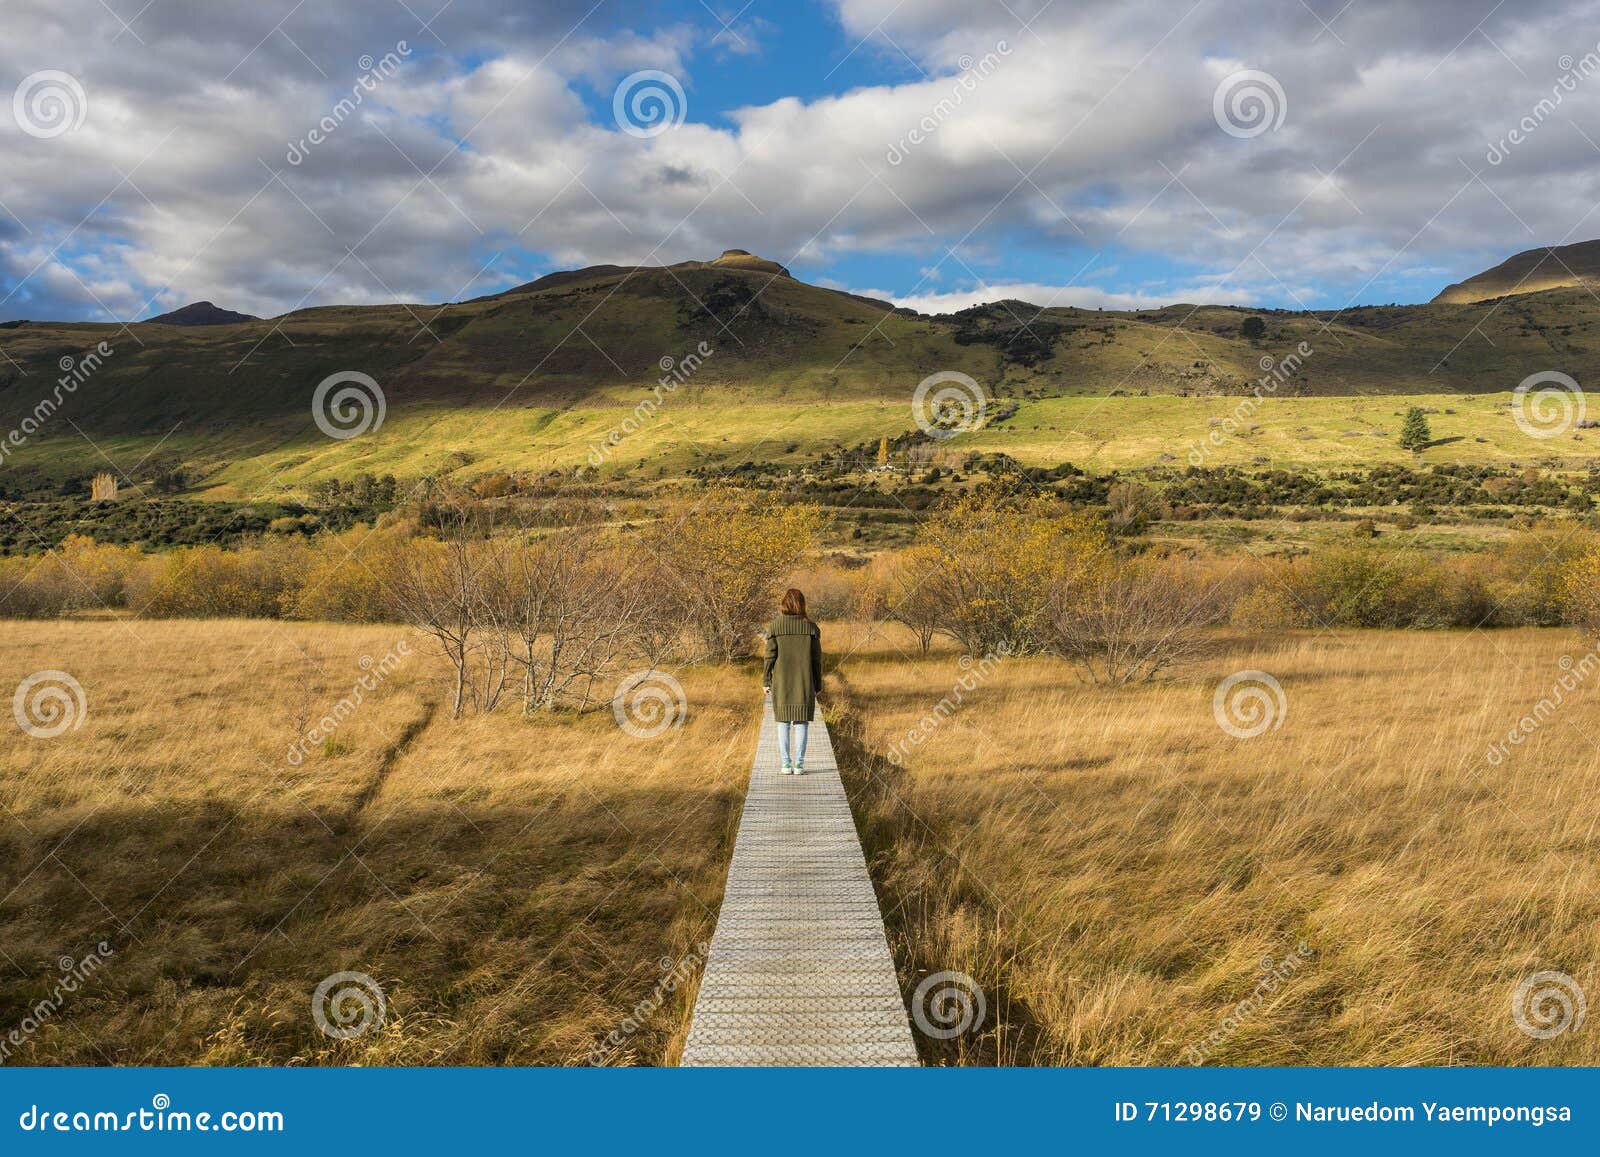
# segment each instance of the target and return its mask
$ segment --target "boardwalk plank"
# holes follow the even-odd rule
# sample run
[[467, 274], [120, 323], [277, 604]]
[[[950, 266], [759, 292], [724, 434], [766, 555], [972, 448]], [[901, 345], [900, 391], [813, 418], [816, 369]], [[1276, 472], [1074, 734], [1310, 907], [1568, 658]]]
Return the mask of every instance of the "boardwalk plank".
[[882, 921], [825, 724], [812, 723], [804, 777], [780, 774], [775, 721], [767, 707], [723, 900], [681, 1063], [686, 1066], [745, 1065], [907, 1066], [918, 1062]]

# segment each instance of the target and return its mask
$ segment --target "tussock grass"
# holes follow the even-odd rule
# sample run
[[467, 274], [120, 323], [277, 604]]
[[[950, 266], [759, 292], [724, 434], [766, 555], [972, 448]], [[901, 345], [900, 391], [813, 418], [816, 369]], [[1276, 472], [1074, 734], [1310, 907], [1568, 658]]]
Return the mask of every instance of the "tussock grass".
[[[895, 629], [833, 627], [838, 745], [907, 994], [929, 973], [959, 969], [977, 979], [989, 1004], [982, 1031], [945, 1043], [919, 1038], [928, 1062], [985, 1064], [1360, 1063], [1600, 1064], [1594, 1024], [1541, 1042], [1512, 1021], [1512, 989], [1531, 972], [1558, 969], [1600, 994], [1600, 758], [1593, 673], [1496, 766], [1486, 756], [1589, 647], [1571, 631], [1309, 633], [1271, 639], [1231, 632], [1183, 679], [1116, 689], [1086, 687], [1052, 659], [1006, 659], [897, 767], [884, 753], [970, 671], [945, 647], [922, 659]], [[108, 941], [115, 954], [10, 1056], [13, 1063], [590, 1063], [595, 1045], [624, 1026], [605, 1063], [673, 1063], [681, 1048], [695, 986], [659, 984], [712, 930], [759, 711], [748, 670], [731, 666], [679, 672], [691, 707], [684, 725], [651, 742], [624, 735], [607, 711], [524, 720], [511, 712], [452, 721], [439, 709], [448, 670], [400, 628], [244, 622], [12, 622], [0, 651], [0, 690], [45, 667], [72, 672], [90, 704], [83, 727], [46, 741], [7, 727], [0, 758], [0, 1035], [48, 995], [60, 965]], [[381, 1029], [345, 1043], [321, 1035], [309, 1011], [316, 983], [338, 971], [366, 972], [383, 986], [389, 1013]], [[1289, 706], [1280, 728], [1239, 740], [1216, 726], [1211, 695], [1221, 677], [1252, 667], [1280, 680]], [[297, 767], [284, 757], [301, 728], [349, 692], [364, 654], [378, 660], [405, 637], [419, 649]]]
[[[897, 767], [883, 756], [964, 674], [950, 650], [918, 660], [907, 638], [881, 628], [855, 630], [840, 668], [847, 774], [907, 994], [926, 973], [965, 970], [984, 988], [990, 1009], [983, 1031], [945, 1044], [920, 1038], [929, 1062], [988, 1064], [1440, 1064], [1595, 1064], [1600, 1058], [1594, 1023], [1547, 1041], [1530, 1039], [1512, 1021], [1512, 991], [1523, 977], [1546, 968], [1567, 972], [1595, 999], [1600, 993], [1600, 746], [1595, 741], [1600, 670], [1496, 767], [1485, 752], [1551, 693], [1564, 654], [1579, 662], [1591, 644], [1568, 631], [1306, 633], [1276, 640], [1231, 634], [1186, 679], [1115, 689], [1083, 687], [1059, 661], [1009, 659]], [[1212, 691], [1226, 674], [1258, 667], [1280, 679], [1289, 706], [1280, 727], [1248, 740], [1227, 735], [1212, 718]]]
[[[679, 672], [690, 706], [684, 725], [650, 741], [622, 733], [609, 711], [525, 720], [511, 712], [453, 722], [439, 709], [447, 668], [404, 628], [191, 621], [8, 623], [0, 655], [0, 688], [44, 667], [69, 671], [84, 687], [89, 708], [82, 727], [54, 739], [28, 739], [7, 719], [0, 762], [0, 1037], [51, 991], [61, 957], [79, 958], [106, 940], [115, 954], [10, 1057], [11, 1063], [442, 1063], [591, 1063], [593, 1047], [657, 990], [663, 957], [674, 962], [710, 936], [758, 716], [748, 671], [712, 668]], [[382, 1028], [349, 1042], [322, 1036], [311, 1018], [312, 991], [326, 975], [362, 971], [382, 984], [389, 1012]], [[294, 767], [285, 755], [301, 728], [350, 693], [363, 655], [379, 660], [405, 638], [415, 649], [330, 738]], [[603, 1056], [606, 1063], [665, 1063], [676, 1058], [693, 996], [682, 984]]]

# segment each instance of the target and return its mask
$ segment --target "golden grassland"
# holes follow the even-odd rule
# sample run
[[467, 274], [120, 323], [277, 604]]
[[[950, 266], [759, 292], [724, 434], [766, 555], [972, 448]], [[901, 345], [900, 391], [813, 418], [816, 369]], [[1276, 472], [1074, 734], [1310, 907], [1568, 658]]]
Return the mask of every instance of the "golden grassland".
[[[84, 723], [55, 739], [28, 738], [8, 719], [0, 756], [0, 1036], [50, 993], [60, 958], [78, 959], [105, 940], [115, 955], [11, 1056], [9, 1063], [591, 1063], [591, 1049], [653, 996], [664, 1005], [614, 1042], [605, 1063], [660, 1063], [676, 1056], [694, 986], [661, 996], [661, 960], [680, 961], [711, 934], [756, 722], [749, 672], [710, 667], [682, 673], [693, 709], [684, 725], [651, 741], [624, 734], [608, 710], [528, 721], [510, 712], [452, 722], [439, 710], [444, 669], [406, 629], [239, 621], [101, 622], [8, 623], [0, 654], [0, 683], [9, 688], [37, 669], [66, 669], [85, 687]], [[384, 987], [389, 1011], [381, 1030], [345, 1043], [322, 1036], [311, 1018], [311, 994], [322, 978], [339, 971], [366, 972]], [[352, 693], [365, 655], [378, 664], [405, 640], [416, 648], [299, 767], [286, 756], [303, 727]]]
[[[1565, 971], [1593, 995], [1600, 983], [1600, 745], [1594, 740], [1598, 689], [1585, 685], [1495, 767], [1486, 752], [1552, 693], [1567, 655], [1578, 665], [1593, 644], [1570, 631], [1308, 633], [1275, 640], [1235, 634], [1186, 679], [1114, 690], [1082, 686], [1055, 660], [1006, 659], [986, 682], [946, 651], [916, 658], [899, 635], [880, 627], [833, 634], [845, 699], [841, 749], [891, 937], [906, 985], [939, 970], [964, 970], [985, 989], [990, 1009], [983, 1033], [941, 1046], [923, 1040], [926, 1059], [951, 1063], [1179, 1065], [1200, 1056], [1216, 1064], [1597, 1064], [1600, 1046], [1593, 1027], [1538, 1041], [1516, 1028], [1510, 1002], [1519, 980], [1542, 969]], [[1288, 704], [1280, 727], [1246, 740], [1226, 734], [1213, 718], [1213, 689], [1225, 675], [1255, 667], [1279, 679]], [[965, 677], [981, 684], [896, 767], [885, 755]]]
[[[929, 1063], [1180, 1064], [1201, 1052], [1208, 1064], [1600, 1064], [1593, 1026], [1539, 1042], [1521, 1033], [1510, 1015], [1513, 988], [1533, 971], [1562, 970], [1593, 994], [1600, 985], [1600, 759], [1594, 694], [1585, 681], [1496, 766], [1485, 757], [1592, 645], [1571, 630], [1221, 634], [1214, 653], [1178, 679], [1114, 689], [1085, 686], [1054, 659], [1004, 659], [985, 677], [945, 646], [919, 657], [898, 627], [827, 624], [836, 741], [907, 995], [931, 972], [963, 970], [983, 987], [989, 1010], [980, 1031], [947, 1044], [918, 1036]], [[109, 962], [14, 1052], [8, 1063], [590, 1063], [595, 1045], [619, 1030], [605, 1063], [673, 1063], [682, 1045], [694, 984], [662, 994], [662, 966], [689, 958], [713, 929], [760, 702], [747, 665], [680, 670], [689, 706], [685, 725], [651, 741], [624, 734], [607, 711], [524, 720], [513, 711], [448, 720], [444, 666], [403, 628], [239, 621], [7, 623], [0, 687], [47, 667], [73, 672], [89, 703], [82, 726], [55, 739], [30, 739], [9, 724], [0, 754], [0, 1033], [48, 996], [59, 962], [110, 943]], [[310, 1015], [313, 988], [336, 971], [366, 972], [383, 986], [389, 1011], [381, 1030], [345, 1043], [322, 1036]], [[1248, 667], [1271, 672], [1286, 694], [1282, 726], [1246, 740], [1225, 734], [1212, 715], [1217, 680]], [[379, 661], [405, 640], [418, 648], [298, 767], [284, 756], [306, 724], [352, 691], [363, 655]], [[886, 753], [964, 679], [976, 684], [898, 767]]]

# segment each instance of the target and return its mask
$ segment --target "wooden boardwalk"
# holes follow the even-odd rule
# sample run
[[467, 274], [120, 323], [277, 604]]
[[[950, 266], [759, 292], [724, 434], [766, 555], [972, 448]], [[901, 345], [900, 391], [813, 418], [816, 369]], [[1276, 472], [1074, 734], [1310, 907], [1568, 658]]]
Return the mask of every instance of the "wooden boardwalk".
[[775, 723], [767, 706], [722, 904], [681, 1062], [684, 1066], [917, 1065], [918, 1059], [879, 910], [825, 724], [812, 722], [804, 776], [781, 775]]

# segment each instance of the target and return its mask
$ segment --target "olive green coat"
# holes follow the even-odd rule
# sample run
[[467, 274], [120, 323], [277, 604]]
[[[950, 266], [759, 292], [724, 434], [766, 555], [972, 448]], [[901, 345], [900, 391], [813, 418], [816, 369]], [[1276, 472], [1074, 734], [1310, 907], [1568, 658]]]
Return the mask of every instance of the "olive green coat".
[[819, 628], [808, 619], [800, 616], [779, 614], [768, 626], [764, 684], [771, 691], [774, 716], [777, 722], [810, 722], [814, 716], [816, 695], [822, 683], [822, 660]]

